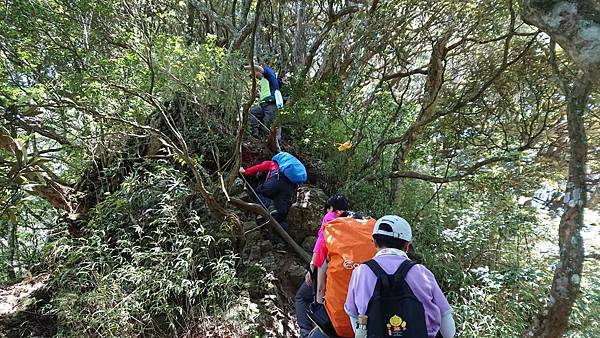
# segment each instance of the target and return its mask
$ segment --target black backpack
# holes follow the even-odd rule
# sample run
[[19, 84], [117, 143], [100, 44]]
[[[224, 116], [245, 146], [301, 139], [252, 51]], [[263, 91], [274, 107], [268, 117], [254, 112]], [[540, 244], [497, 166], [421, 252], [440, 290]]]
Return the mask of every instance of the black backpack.
[[428, 338], [426, 325], [424, 308], [421, 302], [417, 299], [405, 280], [406, 274], [416, 263], [408, 259], [400, 265], [400, 266], [393, 275], [388, 275], [374, 259], [364, 263], [371, 269], [378, 279], [373, 295], [369, 302], [367, 311], [368, 319], [367, 327], [368, 331], [368, 337], [393, 337], [416, 338]]

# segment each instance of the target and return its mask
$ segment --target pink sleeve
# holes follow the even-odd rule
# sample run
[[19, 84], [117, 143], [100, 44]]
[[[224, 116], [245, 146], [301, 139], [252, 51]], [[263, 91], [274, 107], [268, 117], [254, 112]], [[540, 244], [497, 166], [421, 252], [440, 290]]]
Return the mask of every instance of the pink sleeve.
[[337, 217], [336, 213], [327, 213], [323, 218], [321, 226], [319, 230], [317, 240], [313, 249], [313, 253], [316, 253], [316, 257], [314, 263], [316, 267], [321, 267], [325, 261], [328, 255], [328, 250], [325, 243], [323, 231], [324, 225]]
[[336, 218], [336, 215], [333, 213], [328, 213], [324, 215], [321, 226], [319, 229], [317, 236], [317, 240], [316, 241], [313, 249], [313, 253], [315, 253], [319, 252], [320, 248], [325, 245], [324, 240], [323, 230], [323, 226], [330, 221]]
[[334, 213], [327, 213], [323, 218], [322, 223], [321, 225], [323, 226], [325, 224], [336, 218], [338, 216]]
[[320, 267], [323, 265], [328, 255], [328, 250], [326, 246], [327, 245], [322, 244], [318, 249], [315, 256], [315, 261], [313, 262], [315, 266]]
[[321, 246], [324, 245], [323, 231], [323, 227], [321, 226], [318, 232], [317, 238], [313, 249], [313, 253], [314, 253], [318, 252]]

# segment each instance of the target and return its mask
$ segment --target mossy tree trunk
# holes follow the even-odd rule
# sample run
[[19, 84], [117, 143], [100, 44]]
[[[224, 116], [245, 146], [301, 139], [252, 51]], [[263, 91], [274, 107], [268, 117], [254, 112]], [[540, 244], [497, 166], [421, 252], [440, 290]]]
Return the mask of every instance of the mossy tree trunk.
[[555, 271], [549, 301], [546, 309], [539, 314], [525, 333], [523, 337], [562, 337], [568, 328], [569, 318], [574, 304], [579, 294], [584, 253], [584, 248], [581, 233], [584, 217], [584, 208], [586, 204], [586, 174], [587, 142], [584, 123], [584, 114], [589, 97], [590, 83], [587, 79], [581, 78], [573, 87], [567, 98], [568, 102], [567, 111], [568, 130], [570, 141], [569, 176], [565, 193], [564, 205], [565, 211], [561, 219], [559, 227], [559, 248], [560, 260]]
[[[574, 1], [538, 0], [522, 0], [521, 14], [524, 21], [541, 29], [560, 45], [575, 62], [580, 70], [581, 74], [570, 87], [565, 79], [557, 74], [566, 98], [568, 131], [570, 145], [569, 170], [564, 202], [565, 211], [559, 224], [559, 245], [560, 261], [556, 268], [547, 307], [535, 318], [528, 329], [524, 332], [523, 337], [563, 337], [568, 328], [571, 311], [580, 291], [581, 277], [584, 254], [584, 249], [581, 233], [586, 203], [586, 178], [587, 144], [584, 117], [591, 90], [600, 73], [600, 7], [595, 0]], [[550, 61], [555, 71], [560, 72], [553, 52]]]

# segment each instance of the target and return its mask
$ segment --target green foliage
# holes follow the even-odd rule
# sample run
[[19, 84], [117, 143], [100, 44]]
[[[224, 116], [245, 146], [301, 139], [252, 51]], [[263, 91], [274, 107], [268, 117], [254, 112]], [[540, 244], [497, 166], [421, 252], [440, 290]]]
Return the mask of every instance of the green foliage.
[[30, 273], [35, 273], [44, 254], [49, 233], [56, 223], [57, 213], [47, 202], [39, 198], [27, 195], [13, 187], [6, 187], [0, 191], [2, 193], [0, 202], [4, 207], [0, 212], [0, 237], [7, 240], [0, 245], [0, 283], [12, 282]]
[[[349, 1], [331, 1], [327, 7], [306, 1], [306, 20], [298, 20], [294, 1], [264, 2], [255, 35], [247, 30], [259, 3], [244, 1], [202, 1], [8, 1], [0, 10], [0, 121], [0, 237], [0, 281], [13, 280], [33, 269], [41, 258], [55, 274], [52, 283], [55, 294], [49, 311], [58, 317], [62, 336], [172, 336], [188, 330], [196, 318], [253, 322], [245, 332], [269, 333], [257, 324], [257, 310], [279, 316], [275, 296], [264, 288], [275, 289], [276, 277], [259, 264], [242, 267], [230, 241], [231, 223], [216, 224], [191, 187], [184, 156], [174, 154], [173, 148], [187, 148], [196, 167], [216, 199], [223, 198], [216, 171], [238, 170], [231, 165], [241, 108], [251, 94], [247, 72], [242, 69], [250, 49], [249, 36], [255, 36], [254, 57], [276, 59], [276, 71], [293, 70], [298, 74], [287, 89], [292, 98], [279, 115], [286, 145], [318, 166], [319, 186], [328, 191], [346, 193], [354, 208], [376, 217], [390, 213], [403, 215], [414, 227], [416, 253], [433, 270], [454, 307], [461, 337], [517, 336], [542, 304], [555, 262], [537, 259], [533, 247], [548, 238], [534, 212], [516, 203], [546, 180], [561, 181], [566, 174], [564, 100], [548, 63], [547, 41], [531, 33], [536, 30], [520, 22], [516, 1], [373, 1], [373, 8]], [[571, 337], [600, 335], [592, 328], [599, 317], [598, 279], [591, 277], [573, 313]], [[443, 80], [434, 104], [425, 106], [433, 80], [428, 66], [433, 45], [446, 33], [451, 33], [441, 71]], [[296, 41], [312, 49], [313, 63], [303, 70], [295, 63]], [[590, 153], [599, 146], [598, 115], [588, 114]], [[67, 222], [85, 229], [83, 238], [66, 237]], [[397, 171], [420, 173], [426, 179], [390, 178]], [[248, 33], [241, 50], [229, 49], [232, 41]], [[503, 158], [467, 172], [472, 165], [497, 156]], [[569, 66], [564, 53], [557, 50], [561, 68]], [[436, 181], [463, 174], [460, 180], [440, 184]], [[152, 147], [152, 161], [139, 156]], [[589, 169], [596, 172], [600, 162], [592, 158]], [[358, 10], [348, 15], [335, 14], [354, 7]], [[63, 197], [73, 204], [59, 208]], [[296, 34], [304, 23], [306, 37]], [[337, 145], [351, 143], [350, 149], [337, 149]], [[589, 107], [598, 106], [595, 92]], [[596, 271], [586, 266], [585, 277]], [[401, 73], [420, 70], [408, 77]], [[159, 157], [169, 162], [151, 162]]]
[[434, 273], [452, 305], [459, 335], [466, 337], [518, 336], [526, 326], [530, 317], [540, 308], [545, 298], [546, 286], [550, 281], [551, 271], [547, 262], [535, 260], [532, 249], [544, 236], [534, 228], [539, 223], [534, 210], [518, 207], [511, 191], [502, 191], [491, 184], [487, 190], [469, 191], [469, 186], [453, 184], [446, 187], [435, 200], [436, 208], [422, 211], [418, 222], [413, 221], [416, 254]]
[[464, 337], [496, 337], [500, 336], [511, 337], [518, 337], [528, 324], [529, 318], [536, 313], [543, 303], [544, 296], [547, 291], [544, 285], [550, 282], [548, 276], [550, 271], [534, 270], [530, 268], [519, 268], [515, 268], [503, 271], [490, 271], [482, 269], [469, 273], [470, 285], [459, 289], [457, 293], [449, 293], [449, 300], [453, 305], [453, 309], [457, 325], [457, 332]]
[[72, 336], [98, 335], [103, 336], [170, 335], [191, 325], [193, 317], [206, 313], [219, 314], [235, 300], [239, 286], [235, 266], [238, 258], [230, 249], [228, 239], [214, 236], [216, 224], [202, 218], [195, 207], [190, 208], [186, 202], [191, 192], [181, 173], [163, 164], [147, 163], [124, 181], [121, 189], [109, 196], [89, 213], [85, 237], [77, 239], [62, 238], [55, 242], [48, 259], [57, 272], [51, 283], [57, 295], [53, 298], [51, 312], [59, 318], [61, 335]]
[[596, 259], [592, 258], [584, 261], [583, 276], [581, 294], [576, 303], [571, 316], [570, 327], [567, 337], [572, 338], [587, 338], [598, 337], [600, 334], [600, 328], [596, 324], [600, 318], [600, 265]]

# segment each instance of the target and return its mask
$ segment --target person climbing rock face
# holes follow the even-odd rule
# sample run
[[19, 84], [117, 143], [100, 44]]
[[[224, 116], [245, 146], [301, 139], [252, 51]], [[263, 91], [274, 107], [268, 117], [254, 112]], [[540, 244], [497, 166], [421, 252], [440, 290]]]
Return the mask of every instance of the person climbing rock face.
[[274, 118], [277, 111], [277, 108], [275, 100], [275, 91], [279, 90], [280, 84], [274, 71], [269, 67], [265, 65], [261, 66], [255, 65], [253, 66], [255, 76], [258, 81], [259, 91], [259, 105], [251, 109], [250, 114], [251, 114], [249, 122], [250, 124], [252, 135], [256, 137], [260, 137], [261, 124], [265, 126], [265, 128], [269, 128]]
[[261, 163], [245, 169], [240, 167], [239, 172], [244, 175], [254, 175], [261, 172], [267, 172], [266, 179], [257, 185], [256, 190], [258, 200], [274, 217], [277, 222], [287, 231], [288, 226], [287, 221], [287, 215], [291, 204], [291, 200], [296, 190], [297, 185], [302, 184], [306, 181], [307, 175], [305, 167], [297, 158], [290, 154], [285, 152], [280, 152], [274, 156], [270, 161], [265, 161]]
[[348, 286], [353, 270], [362, 263], [368, 261], [374, 256], [376, 251], [371, 236], [376, 221], [371, 218], [366, 218], [357, 212], [345, 211], [337, 217], [323, 225], [323, 237], [326, 255], [322, 266], [318, 271], [317, 283], [316, 302], [309, 306], [308, 317], [318, 326], [310, 332], [308, 337], [312, 338], [333, 337], [350, 337], [354, 336], [351, 322], [344, 309], [344, 304], [348, 290]]
[[[300, 338], [306, 338], [314, 326], [307, 314], [309, 306], [315, 299], [317, 288], [316, 282], [317, 282], [318, 269], [320, 270], [327, 256], [327, 251], [323, 236], [323, 226], [332, 220], [338, 217], [348, 210], [348, 202], [345, 197], [339, 194], [335, 194], [326, 201], [324, 208], [325, 213], [321, 225], [317, 234], [317, 239], [313, 249], [313, 253], [310, 265], [309, 270], [306, 274], [305, 279], [296, 293], [295, 300], [296, 317], [300, 328]], [[321, 269], [320, 273], [323, 275], [324, 273]]]
[[375, 224], [372, 236], [377, 252], [372, 260], [360, 265], [353, 270], [344, 307], [355, 329], [358, 317], [367, 316], [367, 337], [389, 337], [400, 336], [426, 338], [440, 337], [449, 338], [455, 336], [455, 326], [450, 305], [439, 287], [433, 274], [423, 265], [412, 262], [406, 254], [411, 245], [412, 231], [408, 222], [399, 216], [390, 215], [380, 218]]

